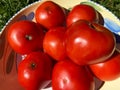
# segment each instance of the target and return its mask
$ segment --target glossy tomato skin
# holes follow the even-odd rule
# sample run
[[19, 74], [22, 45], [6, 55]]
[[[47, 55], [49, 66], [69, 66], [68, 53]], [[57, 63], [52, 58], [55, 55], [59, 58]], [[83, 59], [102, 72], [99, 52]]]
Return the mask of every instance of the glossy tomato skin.
[[47, 53], [53, 58], [58, 61], [62, 60], [66, 58], [67, 58], [65, 47], [64, 40], [65, 40], [64, 35], [66, 31], [66, 28], [64, 27], [56, 27], [52, 28], [48, 31], [47, 31], [43, 40], [43, 48], [46, 53]]
[[64, 11], [62, 7], [55, 3], [51, 1], [46, 1], [40, 5], [37, 9], [35, 13], [35, 17], [37, 22], [44, 26], [45, 28], [50, 29], [50, 28], [63, 25], [65, 22], [66, 16]]
[[10, 27], [7, 33], [7, 38], [10, 45], [17, 53], [23, 54], [27, 54], [33, 51], [39, 50], [42, 49], [43, 45], [42, 45], [43, 43], [44, 31], [42, 27], [37, 25], [36, 23], [31, 21], [23, 20], [24, 21], [20, 21], [16, 22], [10, 26]]
[[95, 89], [95, 85], [92, 75], [87, 69], [85, 66], [81, 66], [77, 65], [71, 61], [67, 59], [65, 60], [59, 61], [54, 67], [52, 75], [52, 89], [55, 90], [93, 90]]
[[111, 81], [116, 79], [120, 77], [120, 52], [116, 50], [112, 56], [105, 62], [103, 62], [96, 64], [90, 65], [90, 68], [95, 76], [101, 80], [104, 81]]
[[68, 15], [66, 23], [67, 23], [67, 26], [69, 26], [73, 23], [79, 20], [86, 20], [92, 22], [97, 22], [98, 20], [98, 15], [96, 11], [92, 6], [84, 4], [80, 4], [75, 6], [74, 6]]
[[104, 61], [112, 55], [115, 49], [115, 38], [113, 34], [107, 29], [101, 25], [100, 25], [96, 23], [91, 23], [87, 21], [83, 20], [79, 20], [81, 21], [78, 21], [74, 23], [69, 27], [68, 28], [65, 34], [66, 40], [66, 44], [65, 42], [66, 48], [66, 52], [70, 59], [77, 64], [81, 65], [92, 64]]
[[27, 57], [22, 61], [20, 63], [18, 67], [18, 80], [21, 86], [22, 86], [27, 90], [38, 90], [45, 87], [49, 84], [51, 79], [53, 65], [52, 67], [52, 61], [50, 57], [46, 54], [42, 52], [38, 52], [40, 51], [36, 52], [33, 52], [27, 55]]

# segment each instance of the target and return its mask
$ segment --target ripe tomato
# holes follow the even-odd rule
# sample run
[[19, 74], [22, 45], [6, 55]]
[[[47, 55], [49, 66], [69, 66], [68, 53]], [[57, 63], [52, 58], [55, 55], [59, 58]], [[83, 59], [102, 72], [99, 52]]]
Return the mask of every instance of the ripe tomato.
[[75, 22], [79, 20], [87, 20], [93, 22], [99, 21], [98, 20], [98, 15], [96, 11], [92, 6], [84, 4], [80, 4], [75, 6], [74, 6], [68, 15], [66, 23], [67, 23], [67, 27], [68, 26]]
[[37, 25], [36, 23], [31, 21], [23, 20], [24, 21], [20, 21], [16, 22], [10, 26], [10, 27], [7, 33], [7, 38], [10, 45], [17, 53], [23, 54], [27, 54], [33, 51], [37, 50], [42, 49], [43, 43], [44, 31], [42, 27]]
[[65, 27], [54, 27], [56, 28], [51, 28], [48, 32], [47, 31], [43, 40], [43, 48], [46, 53], [47, 53], [53, 58], [58, 61], [62, 60], [67, 57], [64, 43], [64, 36], [66, 29]]
[[41, 24], [48, 29], [49, 29], [56, 26], [63, 25], [65, 22], [66, 16], [64, 11], [62, 7], [55, 3], [51, 1], [47, 1], [43, 3], [37, 8], [37, 9], [35, 13], [35, 17], [37, 22]]
[[93, 79], [92, 75], [85, 66], [80, 66], [76, 64], [71, 61], [66, 59], [66, 60], [59, 61], [54, 67], [52, 75], [52, 89], [55, 90], [95, 90], [95, 83]]
[[28, 54], [26, 58], [22, 61], [20, 63], [18, 67], [18, 81], [20, 82], [21, 86], [22, 86], [27, 90], [38, 90], [45, 87], [50, 83], [52, 72], [52, 61], [50, 57], [46, 54], [42, 52], [33, 52], [29, 54]]
[[109, 58], [106, 62], [102, 62], [97, 64], [90, 65], [90, 67], [94, 75], [98, 78], [104, 81], [109, 81], [114, 80], [120, 77], [120, 52], [116, 51], [115, 51], [113, 55], [111, 55], [113, 56]]
[[100, 25], [96, 23], [91, 23], [87, 21], [81, 20], [78, 21], [74, 23], [69, 27], [68, 28], [65, 34], [66, 40], [66, 44], [65, 42], [66, 48], [66, 52], [70, 59], [77, 64], [81, 65], [92, 64], [104, 61], [112, 55], [115, 49], [115, 44], [116, 44], [114, 35], [106, 28], [101, 25]]

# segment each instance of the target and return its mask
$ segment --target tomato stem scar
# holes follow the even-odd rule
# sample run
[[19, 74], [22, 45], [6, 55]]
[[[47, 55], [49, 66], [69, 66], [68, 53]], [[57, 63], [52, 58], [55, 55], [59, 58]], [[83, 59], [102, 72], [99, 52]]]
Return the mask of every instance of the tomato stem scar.
[[25, 35], [25, 38], [28, 40], [32, 40], [32, 36], [30, 35]]

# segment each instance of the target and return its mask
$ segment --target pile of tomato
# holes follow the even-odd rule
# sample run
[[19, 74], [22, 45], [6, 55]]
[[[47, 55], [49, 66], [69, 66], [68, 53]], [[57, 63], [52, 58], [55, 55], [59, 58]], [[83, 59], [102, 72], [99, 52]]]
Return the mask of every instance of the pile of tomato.
[[27, 90], [38, 90], [47, 87], [47, 85], [51, 83], [52, 89], [55, 90], [95, 90], [95, 84], [94, 77], [95, 77], [103, 81], [109, 81], [114, 80], [120, 77], [120, 53], [116, 46], [116, 41], [115, 37], [111, 31], [104, 27], [104, 20], [101, 14], [91, 6], [84, 4], [80, 4], [76, 5], [70, 10], [67, 9], [57, 4], [52, 1], [45, 1], [39, 5], [35, 12], [35, 18], [36, 22], [32, 21], [23, 20], [13, 23], [10, 27], [7, 32], [7, 38], [10, 45], [16, 53], [23, 55], [24, 59], [20, 63], [18, 67], [18, 80], [21, 85]]

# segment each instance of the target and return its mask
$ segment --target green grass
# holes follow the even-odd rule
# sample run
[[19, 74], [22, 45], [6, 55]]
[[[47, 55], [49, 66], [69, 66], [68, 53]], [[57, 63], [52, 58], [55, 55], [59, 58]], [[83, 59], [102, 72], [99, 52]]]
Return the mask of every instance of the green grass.
[[[0, 31], [2, 29], [5, 24], [14, 14], [27, 5], [36, 1], [38, 0], [1, 0], [0, 3]], [[102, 5], [111, 11], [119, 18], [120, 18], [120, 0], [91, 0], [94, 1]]]
[[5, 24], [14, 14], [27, 5], [36, 1], [38, 0], [1, 0], [0, 3], [0, 31], [2, 29]]

